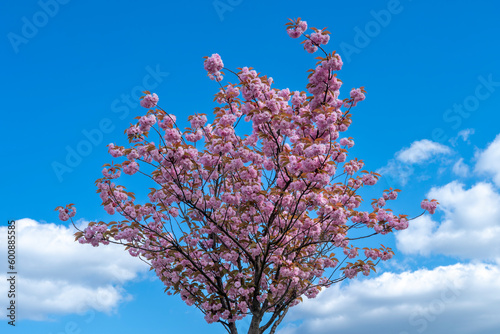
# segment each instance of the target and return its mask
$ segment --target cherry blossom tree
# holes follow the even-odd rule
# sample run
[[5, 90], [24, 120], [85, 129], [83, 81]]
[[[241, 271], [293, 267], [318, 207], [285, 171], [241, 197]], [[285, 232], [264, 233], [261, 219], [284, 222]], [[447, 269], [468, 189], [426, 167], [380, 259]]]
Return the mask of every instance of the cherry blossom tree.
[[[306, 34], [307, 23], [299, 18], [286, 24], [288, 35], [293, 38], [304, 37], [304, 48], [308, 53], [323, 52], [308, 77], [307, 92], [271, 88], [273, 79], [246, 67], [233, 71], [225, 67], [218, 53], [204, 59], [204, 68], [220, 88], [215, 97], [214, 119], [210, 125], [205, 114], [189, 115], [190, 128], [181, 131], [174, 116], [160, 107], [158, 95], [146, 91], [140, 103], [148, 111], [126, 130], [129, 143], [128, 147], [109, 144], [109, 153], [115, 158], [123, 157], [124, 161], [118, 164], [106, 164], [101, 178], [95, 181], [105, 209], [110, 215], [120, 214], [125, 220], [92, 223], [74, 235], [79, 242], [94, 245], [115, 243], [124, 245], [130, 254], [148, 263], [163, 283], [168, 294], [179, 294], [187, 305], [194, 305], [203, 313], [208, 323], [220, 322], [230, 334], [238, 333], [235, 322], [250, 315], [251, 321], [248, 333], [274, 333], [289, 309], [302, 301], [303, 297], [314, 298], [321, 290], [345, 279], [353, 279], [360, 273], [367, 276], [381, 260], [389, 260], [395, 253], [388, 247], [373, 248], [354, 246], [365, 238], [408, 228], [409, 219], [386, 208], [386, 202], [397, 198], [399, 190], [390, 188], [373, 201], [369, 211], [360, 210], [362, 199], [358, 192], [362, 187], [374, 185], [381, 175], [363, 170], [364, 162], [355, 158], [348, 160], [348, 151], [354, 144], [353, 138], [343, 135], [352, 123], [351, 109], [366, 96], [363, 87], [350, 90], [349, 98], [339, 99], [342, 83], [335, 74], [342, 69], [342, 58], [334, 52], [328, 54], [323, 48], [329, 41], [330, 33], [325, 29]], [[133, 193], [116, 183], [122, 172], [128, 175], [141, 174], [153, 185], [144, 204], [137, 203]], [[57, 209], [61, 220], [66, 220], [76, 215], [75, 207], [71, 204]], [[252, 133], [241, 138], [236, 130], [242, 119], [252, 125]], [[224, 70], [230, 72], [238, 83], [222, 85]], [[438, 202], [424, 200], [421, 207], [433, 214]]]

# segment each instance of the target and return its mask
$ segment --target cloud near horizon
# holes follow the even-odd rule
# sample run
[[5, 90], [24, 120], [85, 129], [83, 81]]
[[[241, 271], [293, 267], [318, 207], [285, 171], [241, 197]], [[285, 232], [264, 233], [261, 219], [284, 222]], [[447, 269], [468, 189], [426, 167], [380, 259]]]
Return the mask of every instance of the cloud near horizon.
[[[336, 285], [321, 292], [317, 298], [305, 301], [291, 310], [288, 317], [289, 321], [277, 334], [341, 334], [345, 333], [358, 334], [373, 332], [375, 327], [377, 333], [405, 334], [423, 333], [430, 334], [452, 333], [457, 334], [490, 334], [500, 327], [500, 317], [496, 314], [500, 301], [500, 266], [478, 263], [476, 264], [458, 264], [438, 267], [431, 270], [423, 269], [402, 272], [398, 274], [386, 272], [378, 277], [351, 281], [347, 284]], [[292, 323], [298, 320], [303, 320], [300, 324]]]
[[[18, 238], [17, 251], [17, 281], [18, 299], [20, 307], [18, 311], [18, 319], [45, 320], [55, 316], [77, 313], [81, 314], [91, 309], [101, 312], [109, 313], [114, 311], [120, 303], [128, 300], [132, 297], [126, 293], [122, 287], [124, 283], [139, 278], [142, 273], [146, 273], [149, 267], [137, 258], [132, 257], [118, 245], [113, 245], [94, 247], [87, 245], [82, 245], [74, 241], [73, 229], [62, 225], [40, 223], [31, 219], [21, 219], [16, 221]], [[7, 291], [7, 279], [2, 278], [0, 284], [0, 291]], [[0, 304], [5, 306], [8, 301], [6, 294], [1, 294], [0, 299]], [[6, 227], [0, 227], [0, 235], [6, 235]]]

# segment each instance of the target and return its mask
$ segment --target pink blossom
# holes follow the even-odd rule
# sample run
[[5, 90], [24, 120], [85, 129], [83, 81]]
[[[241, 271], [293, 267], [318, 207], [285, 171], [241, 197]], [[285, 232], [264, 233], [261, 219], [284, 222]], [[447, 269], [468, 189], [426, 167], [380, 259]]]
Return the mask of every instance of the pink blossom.
[[383, 251], [380, 257], [381, 259], [381, 260], [385, 261], [391, 259], [393, 255], [391, 255], [393, 254], [387, 251]]
[[152, 126], [156, 123], [156, 119], [155, 115], [151, 114], [150, 115], [144, 116], [140, 118], [139, 122], [140, 126], [139, 125], [140, 130], [144, 132], [148, 132]]
[[354, 145], [354, 141], [347, 138], [341, 138], [340, 141], [340, 145], [343, 146], [347, 146], [348, 148], [352, 148]]
[[344, 162], [346, 159], [346, 154], [343, 152], [339, 154], [335, 160], [338, 162]]
[[181, 135], [177, 129], [166, 129], [165, 132], [165, 137], [164, 135], [165, 140], [169, 141], [170, 142], [178, 142], [182, 139]]
[[408, 220], [405, 218], [401, 218], [396, 224], [395, 226], [396, 230], [403, 230], [408, 228], [409, 224]]
[[344, 274], [347, 278], [351, 279], [357, 276], [358, 271], [354, 268], [351, 267], [344, 270]]
[[430, 214], [434, 214], [438, 204], [438, 202], [434, 200], [433, 201], [429, 201], [426, 199], [421, 202], [421, 208], [428, 211]]
[[349, 249], [350, 248], [344, 248], [343, 253], [348, 256], [348, 258], [352, 259], [358, 256], [358, 250], [357, 248], [353, 248]]
[[69, 216], [67, 212], [67, 208], [66, 210], [62, 208], [60, 208], [59, 211], [59, 219], [62, 221], [67, 221], [69, 218]]
[[187, 134], [186, 135], [186, 140], [192, 142], [196, 142], [202, 139], [203, 137], [203, 131], [199, 129], [195, 133]]
[[174, 124], [176, 120], [176, 116], [171, 114], [167, 114], [163, 119], [163, 121], [159, 123], [160, 128], [164, 130], [165, 130], [172, 127]]
[[292, 38], [297, 38], [301, 36], [303, 32], [305, 32], [307, 29], [307, 22], [305, 21], [300, 21], [293, 27], [289, 27], [287, 30], [288, 35]]
[[123, 167], [123, 172], [128, 175], [132, 175], [136, 173], [139, 169], [139, 165], [134, 161], [131, 162]]
[[189, 121], [193, 129], [197, 129], [203, 127], [207, 121], [207, 117], [204, 115], [195, 115], [194, 117], [193, 115]]
[[216, 54], [213, 54], [205, 60], [204, 65], [205, 70], [206, 70], [211, 74], [215, 74], [221, 70], [224, 66], [221, 58], [219, 54], [215, 53]]
[[304, 48], [307, 52], [312, 53], [316, 52], [318, 50], [318, 46], [314, 45], [311, 40], [307, 40], [304, 44]]
[[324, 44], [325, 46], [329, 41], [330, 37], [329, 34], [323, 34], [321, 30], [320, 30], [317, 32], [312, 33], [310, 37], [313, 43], [314, 43], [318, 45]]
[[352, 89], [350, 93], [350, 96], [353, 102], [353, 106], [354, 106], [358, 103], [356, 102], [362, 101], [365, 99], [365, 95], [364, 94], [359, 87], [356, 89]]
[[302, 32], [305, 32], [307, 30], [308, 26], [306, 21], [300, 20], [297, 25], [297, 29]]
[[157, 103], [159, 100], [159, 98], [156, 93], [152, 93], [154, 94], [148, 94], [143, 97], [140, 101], [140, 105], [145, 108], [152, 108], [157, 105]]
[[364, 264], [362, 267], [362, 269], [363, 275], [368, 276], [370, 273], [370, 269], [371, 269], [369, 265], [368, 264]]
[[363, 174], [362, 180], [363, 184], [368, 185], [375, 185], [377, 181], [375, 177], [371, 174], [365, 174], [364, 176]]
[[108, 146], [108, 151], [111, 155], [113, 157], [118, 157], [123, 156], [123, 148], [115, 146], [113, 143], [110, 143]]
[[67, 221], [70, 217], [74, 217], [76, 213], [76, 208], [71, 205], [69, 205], [65, 208], [59, 207], [58, 209], [59, 215], [59, 219], [62, 221]]
[[178, 209], [176, 208], [170, 208], [169, 211], [170, 215], [175, 218], [176, 217], [178, 216]]
[[142, 134], [142, 132], [140, 128], [137, 125], [133, 125], [127, 129], [127, 135], [132, 136], [136, 136]]
[[103, 175], [107, 178], [111, 179], [115, 179], [119, 177], [120, 177], [121, 171], [117, 169], [113, 168], [104, 168], [102, 171]]
[[365, 255], [373, 260], [377, 260], [382, 254], [379, 249], [368, 249], [366, 250], [365, 251]]
[[85, 228], [83, 232], [83, 237], [79, 239], [79, 242], [83, 244], [87, 243], [92, 244], [92, 246], [96, 247], [101, 243], [105, 245], [109, 244], [109, 240], [108, 242], [104, 237], [104, 234], [107, 230], [107, 226], [104, 224], [97, 224], [93, 225], [90, 225]]

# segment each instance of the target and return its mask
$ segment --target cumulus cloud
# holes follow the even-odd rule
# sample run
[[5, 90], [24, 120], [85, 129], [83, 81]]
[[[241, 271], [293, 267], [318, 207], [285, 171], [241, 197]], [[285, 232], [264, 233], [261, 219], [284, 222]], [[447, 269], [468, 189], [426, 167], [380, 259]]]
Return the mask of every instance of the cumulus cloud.
[[431, 188], [426, 198], [436, 198], [440, 204], [437, 209], [443, 213], [442, 219], [436, 220], [427, 215], [418, 218], [412, 221], [409, 228], [398, 233], [396, 237], [398, 249], [407, 254], [417, 254], [428, 255], [437, 253], [469, 259], [494, 259], [500, 256], [500, 202], [500, 195], [490, 183], [480, 182], [468, 189], [461, 183], [454, 181], [444, 186]]
[[[118, 245], [113, 245], [94, 247], [87, 245], [82, 245], [74, 241], [73, 228], [54, 224], [43, 224], [30, 219], [22, 219], [17, 221], [17, 286], [18, 294], [17, 299], [22, 306], [17, 314], [19, 319], [43, 320], [55, 315], [86, 312], [90, 309], [105, 312], [112, 312], [120, 303], [130, 298], [122, 288], [123, 283], [131, 280], [148, 271], [148, 266], [137, 258], [132, 257]], [[0, 284], [0, 291], [7, 291], [7, 280], [2, 276]], [[7, 301], [6, 295], [2, 294], [0, 298], [0, 305], [6, 305]], [[0, 235], [6, 235], [6, 227], [0, 227]]]
[[463, 162], [463, 158], [460, 158], [453, 166], [452, 170], [457, 176], [464, 177], [468, 176], [469, 172], [469, 166], [467, 165]]
[[[280, 330], [277, 334], [293, 334], [302, 333], [327, 334], [345, 333], [358, 334], [374, 332], [381, 333], [408, 334], [418, 333], [437, 334], [445, 333], [466, 334], [487, 334], [496, 333], [500, 327], [500, 319], [497, 315], [497, 309], [500, 302], [500, 269], [497, 265], [477, 264], [460, 264], [438, 267], [432, 270], [424, 269], [404, 272], [399, 274], [385, 273], [373, 279], [354, 280], [341, 288], [337, 285], [320, 293], [316, 299], [306, 301], [290, 311], [288, 320], [291, 321]], [[292, 321], [303, 319], [301, 324]]]
[[475, 132], [475, 130], [471, 128], [467, 129], [465, 129], [460, 131], [455, 137], [449, 139], [449, 141], [453, 147], [457, 146], [458, 142], [459, 138], [460, 139], [468, 144], [470, 144], [470, 136], [474, 134]]
[[475, 171], [489, 175], [493, 178], [493, 180], [498, 187], [500, 187], [500, 134], [496, 136], [493, 142], [491, 142], [485, 150], [478, 153], [477, 158], [477, 162], [475, 167]]
[[427, 162], [432, 158], [439, 155], [444, 154], [448, 154], [452, 152], [447, 146], [425, 139], [413, 142], [410, 147], [402, 150], [396, 154], [396, 159], [404, 163], [413, 164], [417, 164]]
[[[386, 166], [378, 169], [377, 172], [388, 178], [389, 183], [400, 183], [402, 186], [406, 184], [415, 171], [415, 167], [413, 166], [424, 165], [430, 162], [434, 162], [436, 157], [449, 154], [452, 152], [450, 148], [444, 145], [425, 139], [413, 142], [409, 148], [405, 148], [396, 153], [394, 159], [389, 160]], [[421, 181], [429, 177], [422, 174], [416, 178]]]
[[391, 158], [387, 165], [377, 170], [376, 172], [381, 174], [385, 178], [386, 178], [388, 183], [392, 186], [393, 183], [398, 182], [403, 185], [407, 184], [407, 183], [414, 172], [414, 168], [411, 166], [397, 161]]

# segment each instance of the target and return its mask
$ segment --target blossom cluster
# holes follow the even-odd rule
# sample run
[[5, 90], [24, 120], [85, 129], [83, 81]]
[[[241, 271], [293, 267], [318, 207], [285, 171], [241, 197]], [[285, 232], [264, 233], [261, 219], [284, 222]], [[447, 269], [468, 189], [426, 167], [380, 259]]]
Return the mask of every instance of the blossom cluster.
[[426, 199], [421, 202], [421, 208], [427, 211], [431, 214], [434, 214], [438, 204], [439, 204], [436, 200], [432, 200], [430, 201]]
[[150, 94], [149, 93], [143, 97], [140, 102], [140, 105], [145, 108], [152, 108], [158, 104], [159, 98], [156, 93]]
[[293, 20], [289, 20], [292, 22], [287, 23], [287, 31], [288, 35], [292, 38], [297, 38], [301, 36], [307, 29], [308, 27], [307, 22], [302, 20], [299, 17], [298, 19], [295, 23]]
[[211, 56], [206, 58], [204, 65], [205, 70], [207, 71], [209, 76], [212, 80], [220, 81], [224, 78], [223, 77], [220, 71], [222, 70], [224, 66], [221, 58], [219, 54], [216, 53]]
[[61, 221], [66, 221], [72, 217], [74, 217], [76, 214], [76, 208], [72, 205], [74, 204], [67, 204], [65, 208], [61, 207], [57, 207], [56, 210], [57, 212], [58, 210], [59, 214], [58, 216]]
[[105, 238], [104, 234], [106, 233], [107, 229], [107, 225], [103, 224], [88, 224], [90, 225], [84, 229], [86, 230], [82, 234], [78, 240], [82, 244], [90, 244], [95, 247], [99, 246], [100, 243], [106, 245], [110, 242]]

